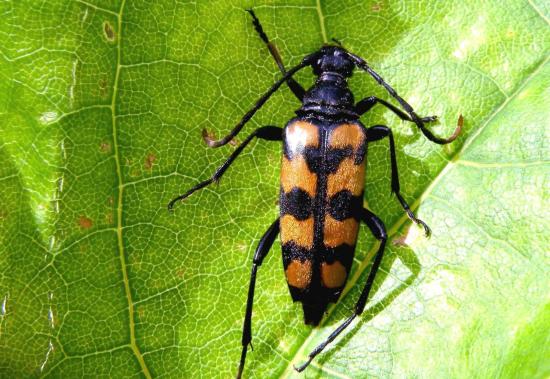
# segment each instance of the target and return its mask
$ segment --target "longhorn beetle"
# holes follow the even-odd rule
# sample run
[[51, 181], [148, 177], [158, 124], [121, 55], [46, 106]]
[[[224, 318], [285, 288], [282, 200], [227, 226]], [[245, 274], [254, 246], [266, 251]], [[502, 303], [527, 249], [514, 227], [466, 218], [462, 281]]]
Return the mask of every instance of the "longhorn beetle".
[[[354, 313], [332, 332], [327, 339], [310, 353], [307, 361], [295, 369], [300, 372], [364, 310], [376, 274], [381, 263], [387, 238], [384, 223], [374, 214], [363, 206], [363, 200], [367, 144], [388, 137], [390, 149], [391, 175], [391, 189], [410, 219], [424, 228], [427, 237], [430, 233], [429, 227], [413, 213], [400, 192], [395, 146], [391, 129], [383, 124], [366, 128], [358, 119], [376, 104], [384, 105], [403, 120], [414, 122], [427, 139], [438, 144], [449, 144], [460, 134], [463, 116], [459, 117], [456, 129], [451, 137], [444, 139], [436, 137], [423, 123], [434, 122], [438, 117], [419, 117], [410, 105], [360, 57], [345, 50], [338, 41], [333, 45], [325, 45], [318, 51], [306, 56], [301, 63], [287, 71], [274, 44], [270, 42], [254, 12], [247, 9], [257, 33], [266, 45], [283, 75], [253, 106], [226, 137], [214, 141], [204, 129], [203, 137], [208, 146], [214, 148], [225, 145], [235, 137], [243, 127], [284, 82], [302, 104], [284, 129], [276, 126], [264, 126], [253, 131], [233, 152], [211, 177], [170, 201], [168, 207], [171, 211], [175, 203], [184, 200], [196, 191], [218, 181], [247, 145], [255, 138], [271, 141], [283, 141], [283, 151], [280, 181], [280, 217], [274, 221], [260, 240], [253, 258], [242, 336], [242, 350], [237, 378], [242, 376], [248, 347], [251, 342], [251, 318], [257, 270], [262, 263], [279, 233], [282, 246], [283, 264], [292, 300], [302, 302], [305, 324], [318, 325], [324, 314], [328, 304], [337, 301], [346, 283], [352, 264], [360, 221], [366, 224], [380, 244], [363, 290], [355, 306]], [[401, 106], [405, 112], [382, 99], [372, 96], [355, 103], [347, 82], [355, 67], [367, 71]], [[307, 91], [293, 78], [293, 74], [310, 65], [317, 79], [314, 85]]]

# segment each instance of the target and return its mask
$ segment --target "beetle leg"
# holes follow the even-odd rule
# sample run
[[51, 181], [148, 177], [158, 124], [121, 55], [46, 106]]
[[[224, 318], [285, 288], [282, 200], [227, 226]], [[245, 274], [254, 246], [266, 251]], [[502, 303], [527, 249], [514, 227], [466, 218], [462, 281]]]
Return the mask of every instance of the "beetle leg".
[[265, 126], [257, 129], [244, 140], [231, 155], [216, 171], [212, 177], [199, 183], [183, 194], [171, 200], [168, 205], [168, 209], [171, 210], [176, 202], [184, 200], [196, 191], [205, 187], [214, 182], [219, 181], [222, 176], [229, 167], [254, 137], [272, 141], [282, 141], [282, 128], [274, 126]]
[[[261, 25], [259, 20], [252, 9], [247, 9], [247, 11], [251, 16], [253, 20], [252, 22], [254, 26], [256, 31], [262, 40], [266, 45], [270, 53], [274, 59], [282, 74], [284, 75], [286, 72], [282, 59], [274, 43], [270, 42], [268, 38]], [[293, 93], [298, 99], [298, 100], [302, 101], [305, 93], [305, 89], [295, 80], [291, 77], [289, 77], [286, 82], [288, 86]]]
[[412, 119], [428, 140], [438, 144], [447, 144], [455, 140], [460, 133], [463, 125], [463, 119], [461, 114], [459, 117], [456, 129], [450, 137], [446, 138], [441, 138], [434, 135], [430, 130], [425, 127], [423, 119], [417, 115], [411, 105], [398, 95], [396, 91], [377, 73], [370, 67], [364, 59], [354, 54], [347, 52], [348, 56], [352, 59], [358, 68], [367, 72], [375, 79], [377, 83], [384, 87], [389, 94], [395, 99]]
[[426, 223], [416, 217], [405, 200], [400, 193], [400, 186], [398, 174], [398, 169], [396, 157], [395, 145], [393, 135], [391, 130], [389, 127], [381, 125], [376, 125], [367, 129], [367, 141], [372, 142], [377, 141], [385, 137], [389, 137], [391, 166], [391, 189], [398, 199], [402, 207], [405, 211], [410, 219], [417, 224], [423, 226], [426, 235], [428, 238], [432, 232]]
[[[378, 98], [374, 96], [370, 96], [358, 102], [355, 106], [355, 111], [358, 115], [362, 115], [367, 112], [375, 105], [379, 103], [383, 105], [389, 109], [394, 113], [402, 120], [407, 121], [414, 122], [414, 120], [407, 114], [395, 106], [388, 102], [382, 99]], [[421, 121], [426, 123], [436, 121], [438, 116], [429, 116], [427, 117], [420, 118]]]
[[251, 323], [252, 311], [257, 270], [264, 260], [273, 244], [276, 237], [279, 233], [280, 229], [279, 222], [279, 218], [277, 218], [262, 237], [257, 247], [254, 255], [247, 300], [246, 311], [243, 325], [242, 346], [242, 350], [239, 368], [236, 378], [241, 378], [244, 367], [248, 346], [251, 342], [252, 337], [251, 328]]
[[331, 342], [358, 316], [363, 312], [376, 275], [379, 269], [382, 260], [387, 239], [387, 233], [383, 222], [374, 214], [367, 209], [363, 208], [360, 215], [362, 221], [367, 225], [373, 234], [380, 242], [380, 244], [364, 287], [358, 300], [355, 306], [354, 313], [348, 318], [329, 335], [327, 339], [320, 344], [309, 354], [308, 359], [304, 364], [294, 368], [299, 372], [303, 371], [319, 353], [321, 353], [327, 345]]

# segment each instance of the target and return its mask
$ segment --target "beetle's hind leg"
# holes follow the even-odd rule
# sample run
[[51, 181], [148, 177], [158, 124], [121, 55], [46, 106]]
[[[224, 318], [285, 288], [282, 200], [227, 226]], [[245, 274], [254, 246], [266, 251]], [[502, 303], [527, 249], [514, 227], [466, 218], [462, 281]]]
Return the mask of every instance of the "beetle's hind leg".
[[216, 171], [212, 177], [196, 185], [183, 194], [171, 200], [168, 205], [168, 209], [171, 210], [176, 202], [181, 201], [185, 199], [198, 190], [203, 188], [215, 182], [219, 181], [222, 176], [229, 167], [251, 141], [255, 137], [262, 139], [273, 141], [282, 141], [282, 128], [274, 126], [265, 126], [257, 129], [244, 140], [231, 155]]
[[252, 338], [251, 327], [251, 323], [252, 311], [257, 270], [264, 260], [273, 244], [275, 239], [279, 233], [280, 230], [279, 217], [269, 228], [262, 237], [255, 251], [251, 272], [245, 317], [243, 325], [242, 346], [242, 352], [238, 372], [236, 377], [241, 378], [245, 363], [248, 346], [251, 342]]
[[[286, 70], [282, 61], [282, 59], [276, 47], [273, 42], [269, 41], [268, 37], [264, 31], [262, 26], [259, 20], [252, 9], [247, 9], [247, 11], [251, 16], [253, 20], [252, 21], [256, 31], [262, 40], [266, 45], [270, 53], [274, 59], [278, 67], [282, 74], [286, 74]], [[303, 98], [305, 93], [305, 89], [294, 79], [291, 76], [286, 82], [288, 86], [296, 97], [297, 97], [301, 102]]]
[[416, 217], [403, 197], [400, 193], [400, 186], [398, 172], [394, 139], [391, 129], [389, 127], [382, 125], [376, 125], [371, 127], [367, 131], [367, 141], [372, 142], [377, 141], [386, 137], [389, 137], [391, 168], [391, 189], [398, 199], [402, 207], [405, 211], [410, 219], [417, 224], [422, 226], [424, 229], [426, 237], [431, 234], [431, 230], [425, 222]]
[[322, 352], [326, 346], [336, 338], [343, 330], [347, 328], [356, 317], [362, 314], [366, 304], [376, 275], [379, 269], [383, 256], [387, 239], [387, 234], [386, 229], [382, 221], [374, 214], [367, 209], [363, 208], [360, 215], [361, 219], [369, 228], [375, 237], [380, 243], [365, 285], [355, 306], [354, 313], [332, 332], [327, 339], [320, 344], [309, 354], [308, 359], [304, 364], [294, 368], [300, 372], [304, 370], [318, 354]]

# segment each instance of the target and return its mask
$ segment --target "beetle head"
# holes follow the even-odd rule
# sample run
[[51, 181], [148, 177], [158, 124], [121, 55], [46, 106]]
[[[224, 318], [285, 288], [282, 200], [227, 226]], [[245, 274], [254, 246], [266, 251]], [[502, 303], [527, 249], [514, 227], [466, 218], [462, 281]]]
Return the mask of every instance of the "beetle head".
[[323, 73], [328, 72], [337, 73], [347, 78], [351, 76], [355, 65], [350, 58], [346, 50], [339, 46], [326, 45], [322, 47], [316, 60], [312, 64], [313, 71], [315, 75], [319, 76]]

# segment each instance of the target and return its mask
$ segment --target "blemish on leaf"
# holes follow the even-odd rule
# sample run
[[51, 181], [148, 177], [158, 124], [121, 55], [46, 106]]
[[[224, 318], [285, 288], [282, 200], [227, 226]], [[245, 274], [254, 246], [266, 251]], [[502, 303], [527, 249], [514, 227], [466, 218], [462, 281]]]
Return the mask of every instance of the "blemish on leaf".
[[110, 212], [105, 215], [105, 219], [107, 224], [112, 224], [110, 225], [114, 224], [114, 217], [112, 212]]
[[143, 319], [145, 316], [145, 312], [144, 308], [141, 308], [137, 309], [137, 315], [139, 319]]
[[88, 229], [92, 227], [93, 225], [93, 223], [91, 219], [85, 216], [80, 216], [78, 220], [78, 222], [79, 226], [83, 229]]
[[380, 12], [382, 8], [382, 4], [380, 3], [375, 3], [371, 6], [371, 10], [374, 12]]
[[49, 124], [56, 121], [58, 117], [58, 116], [57, 112], [53, 111], [47, 111], [49, 112], [45, 112], [40, 116], [39, 121], [43, 124]]
[[113, 42], [115, 39], [116, 35], [114, 30], [111, 24], [107, 21], [106, 20], [103, 24], [103, 29], [105, 37], [108, 41]]
[[184, 268], [180, 268], [176, 271], [176, 275], [179, 279], [183, 279], [185, 274], [185, 270]]
[[405, 243], [406, 237], [407, 236], [402, 236], [404, 235], [397, 237], [392, 240], [392, 244], [395, 246], [407, 246], [406, 241]]
[[111, 151], [111, 144], [107, 142], [103, 141], [105, 142], [101, 142], [100, 147], [100, 151], [104, 153], [110, 153]]
[[154, 154], [150, 153], [146, 156], [145, 163], [144, 165], [147, 170], [151, 170], [153, 166], [153, 165], [157, 158]]
[[108, 93], [107, 89], [108, 85], [107, 79], [105, 78], [101, 78], [98, 82], [100, 96], [104, 98], [107, 97]]
[[85, 243], [80, 244], [79, 250], [78, 250], [80, 254], [84, 255], [88, 253], [90, 250], [90, 244], [87, 242], [83, 242]]

